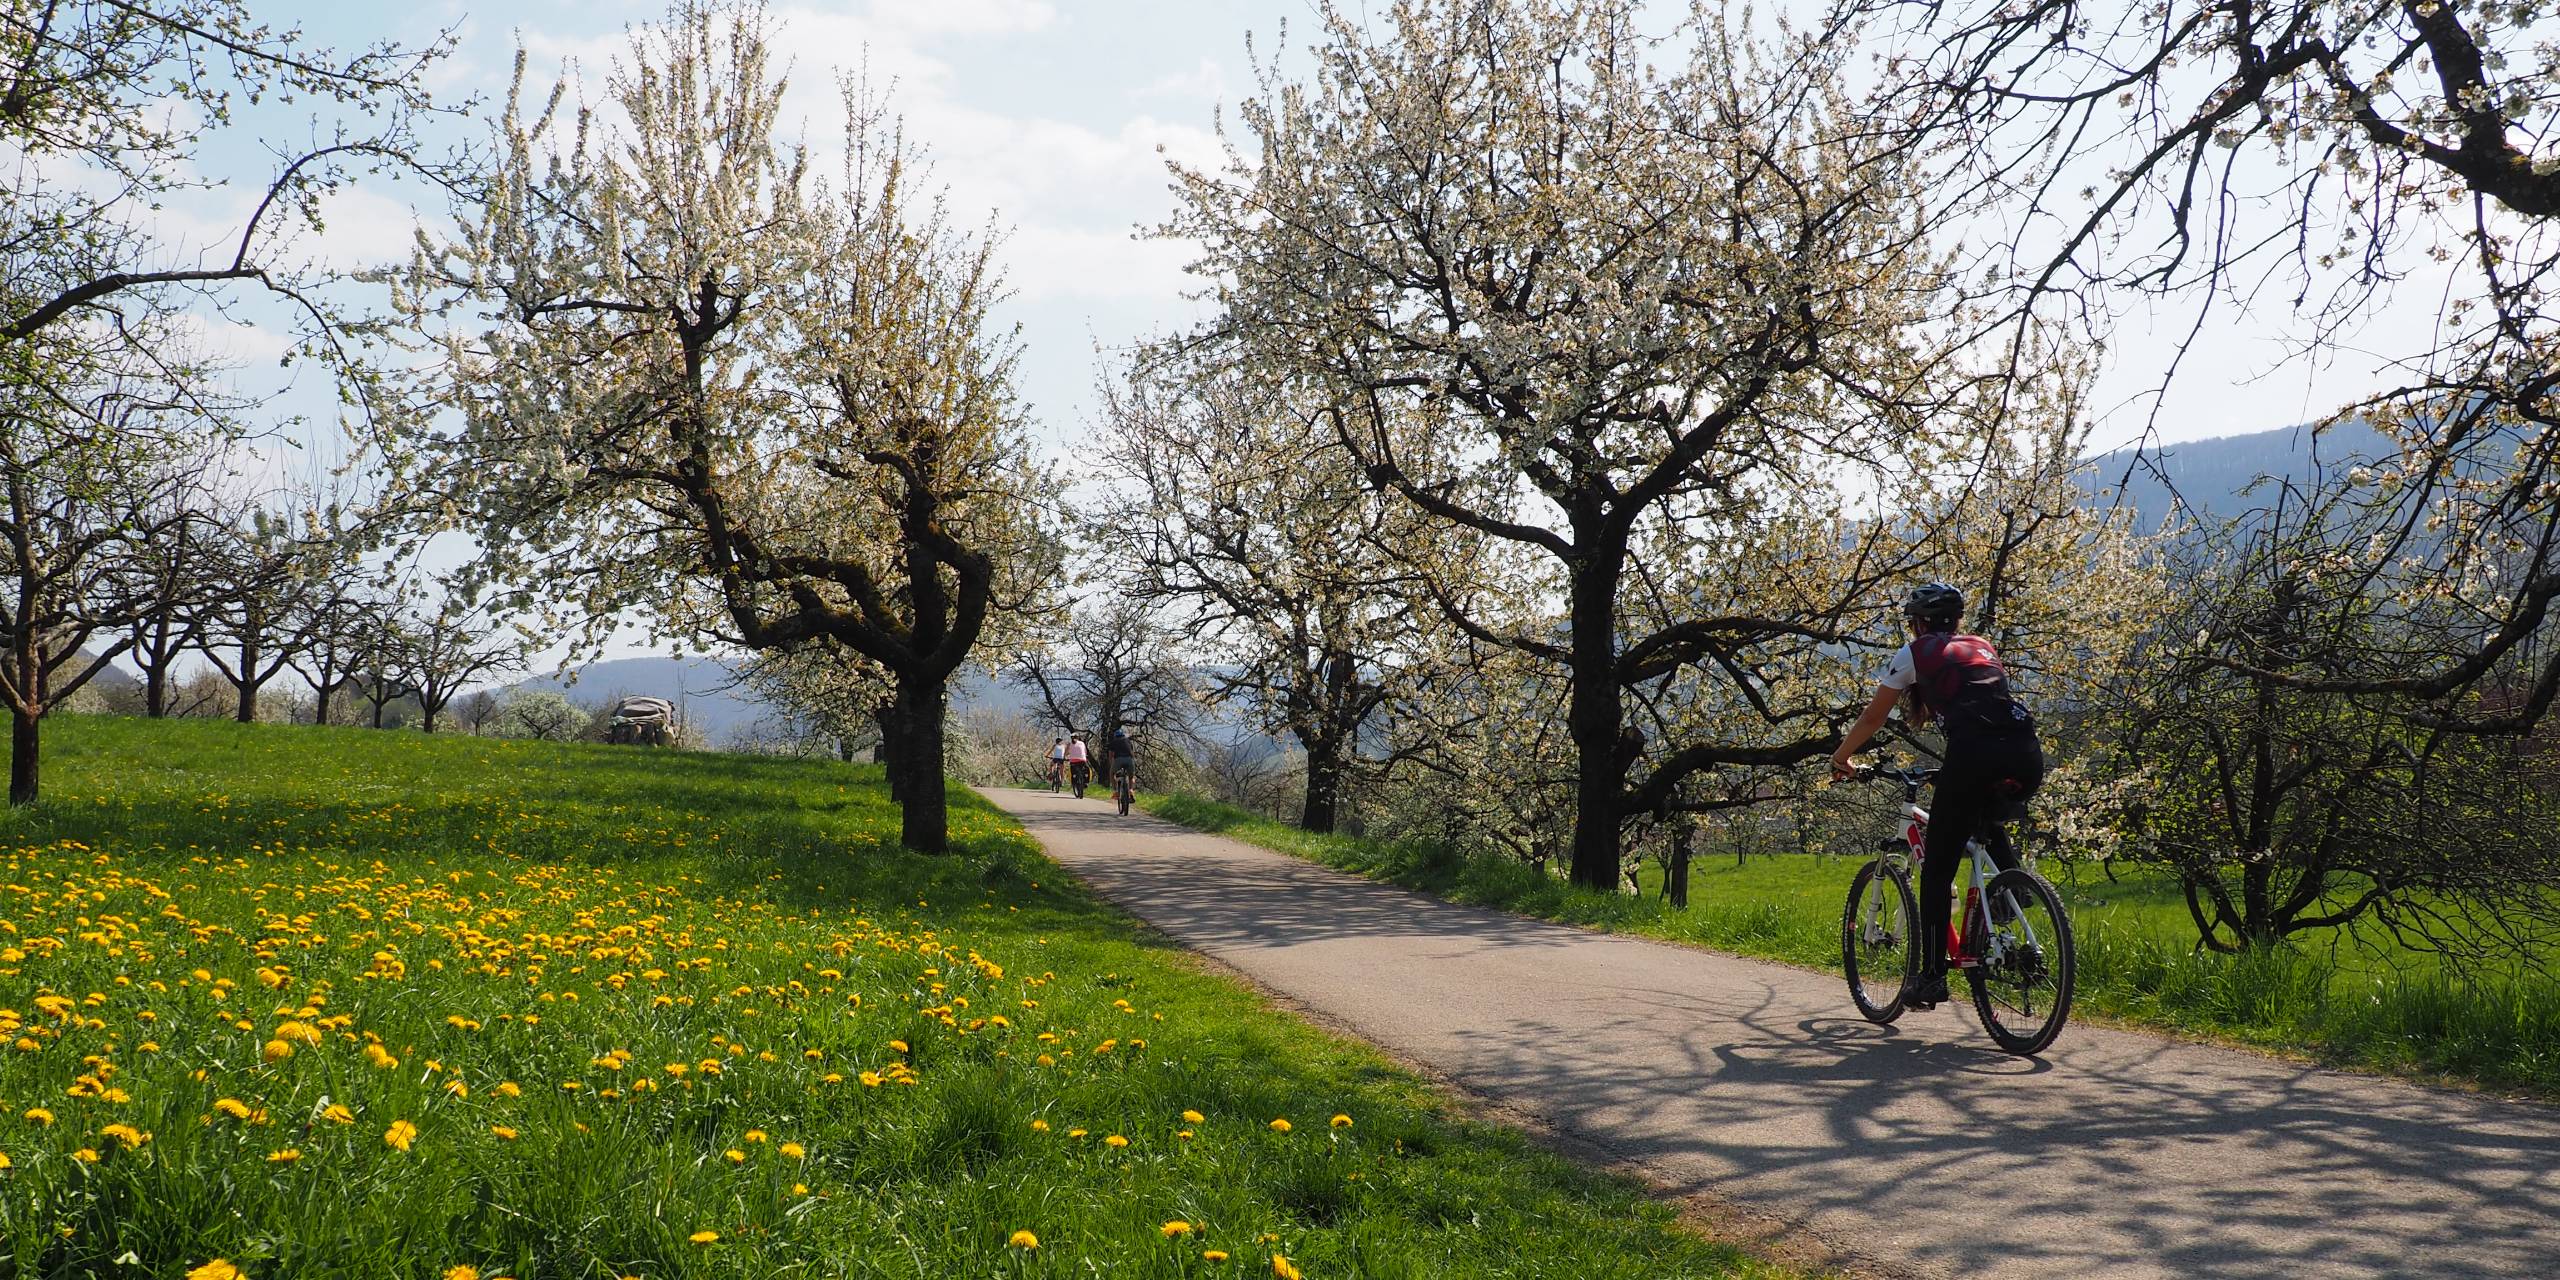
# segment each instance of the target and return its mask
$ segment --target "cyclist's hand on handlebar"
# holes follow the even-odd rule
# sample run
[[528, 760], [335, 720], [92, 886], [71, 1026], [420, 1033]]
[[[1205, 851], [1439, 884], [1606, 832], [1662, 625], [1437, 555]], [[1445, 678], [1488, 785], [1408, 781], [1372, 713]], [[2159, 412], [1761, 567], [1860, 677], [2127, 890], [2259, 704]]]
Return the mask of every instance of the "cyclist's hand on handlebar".
[[1861, 771], [1849, 754], [1845, 752], [1835, 752], [1831, 760], [1831, 777], [1835, 782], [1848, 781], [1858, 776]]

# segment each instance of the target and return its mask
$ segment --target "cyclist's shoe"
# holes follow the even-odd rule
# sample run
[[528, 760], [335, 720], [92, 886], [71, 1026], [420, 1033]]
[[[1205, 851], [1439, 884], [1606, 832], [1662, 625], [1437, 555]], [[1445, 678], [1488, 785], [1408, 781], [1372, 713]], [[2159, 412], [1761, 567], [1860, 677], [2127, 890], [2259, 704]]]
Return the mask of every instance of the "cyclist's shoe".
[[1928, 1010], [1948, 1001], [1950, 997], [1947, 977], [1943, 973], [1932, 975], [1922, 975], [1904, 995], [1904, 1007], [1913, 1010]]

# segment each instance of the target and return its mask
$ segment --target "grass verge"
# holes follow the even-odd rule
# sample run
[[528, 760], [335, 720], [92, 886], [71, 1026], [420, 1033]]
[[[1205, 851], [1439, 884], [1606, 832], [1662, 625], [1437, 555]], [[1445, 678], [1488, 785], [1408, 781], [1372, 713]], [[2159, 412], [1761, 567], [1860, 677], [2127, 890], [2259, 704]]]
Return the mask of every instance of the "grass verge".
[[[2560, 1100], [2560, 991], [2520, 965], [2514, 973], [2461, 975], [2444, 969], [2435, 957], [2349, 934], [2327, 950], [2294, 949], [2238, 957], [2196, 952], [2173, 887], [2156, 878], [2128, 877], [2120, 883], [2048, 866], [2071, 904], [2080, 952], [2080, 1006], [2125, 1021], [2307, 1055], [2333, 1065], [2479, 1084]], [[1145, 797], [1144, 806], [1161, 817], [1442, 897], [1571, 924], [1690, 943], [1818, 969], [1837, 970], [1841, 903], [1860, 859], [1781, 855], [1742, 863], [1702, 860], [1693, 865], [1690, 910], [1674, 910], [1645, 882], [1643, 895], [1585, 891], [1511, 858], [1463, 855], [1437, 846], [1315, 834], [1213, 801], [1171, 795]]]
[[1076, 889], [1004, 816], [955, 791], [953, 855], [904, 852], [876, 771], [826, 763], [221, 723], [64, 719], [49, 729], [48, 801], [0, 818], [0, 1273], [28, 1276], [707, 1277], [836, 1276], [1715, 1276], [1771, 1274], [1769, 1268], [1685, 1232], [1633, 1186], [1578, 1170], [1503, 1131], [1453, 1121], [1421, 1082], [1191, 966]]

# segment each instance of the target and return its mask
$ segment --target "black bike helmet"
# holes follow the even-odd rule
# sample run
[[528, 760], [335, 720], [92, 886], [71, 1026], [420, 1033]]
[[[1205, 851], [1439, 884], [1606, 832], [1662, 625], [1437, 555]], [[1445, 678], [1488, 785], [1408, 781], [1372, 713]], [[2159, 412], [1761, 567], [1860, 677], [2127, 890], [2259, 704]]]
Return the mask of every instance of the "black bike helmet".
[[1965, 609], [1965, 598], [1956, 588], [1940, 582], [1930, 582], [1914, 588], [1906, 599], [1904, 612], [1908, 618], [1942, 628], [1952, 629], [1960, 623]]

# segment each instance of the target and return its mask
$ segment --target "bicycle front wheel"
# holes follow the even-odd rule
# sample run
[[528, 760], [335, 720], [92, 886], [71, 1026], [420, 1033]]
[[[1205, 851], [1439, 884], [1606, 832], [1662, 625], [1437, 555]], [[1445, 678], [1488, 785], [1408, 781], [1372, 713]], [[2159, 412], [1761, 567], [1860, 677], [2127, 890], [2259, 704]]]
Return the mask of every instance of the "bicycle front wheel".
[[2065, 1025], [2073, 995], [2075, 952], [2069, 920], [2057, 891], [2041, 875], [2022, 869], [2002, 871], [1990, 881], [1981, 911], [1989, 918], [1966, 921], [1966, 931], [1987, 927], [1979, 963], [1966, 971], [1973, 1001], [1985, 1031], [2006, 1051], [2023, 1056], [2037, 1055], [2050, 1046]]
[[1906, 990], [1917, 974], [1917, 906], [1906, 872], [1882, 860], [1872, 860], [1859, 870], [1852, 881], [1842, 923], [1842, 957], [1851, 997], [1864, 1017], [1878, 1024], [1891, 1024], [1903, 1010]]
[[1118, 792], [1118, 811], [1121, 816], [1127, 816], [1131, 809], [1133, 798], [1131, 790], [1124, 785]]

